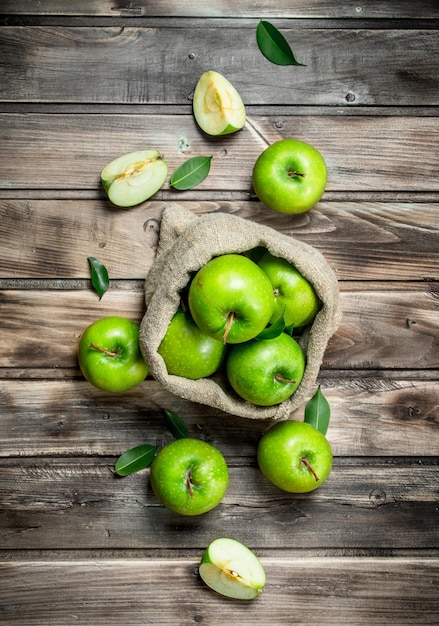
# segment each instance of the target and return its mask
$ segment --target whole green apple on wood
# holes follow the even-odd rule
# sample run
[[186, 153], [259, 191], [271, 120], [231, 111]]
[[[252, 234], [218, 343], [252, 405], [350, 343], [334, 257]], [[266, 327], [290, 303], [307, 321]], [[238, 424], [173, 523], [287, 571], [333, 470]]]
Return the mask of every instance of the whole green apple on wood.
[[78, 357], [80, 368], [85, 378], [96, 387], [103, 390], [116, 393], [124, 392], [137, 386], [147, 377], [149, 370], [140, 351], [139, 336], [139, 325], [130, 319], [120, 316], [108, 316], [95, 321], [88, 326], [83, 332], [79, 342]]
[[246, 119], [245, 107], [240, 95], [233, 85], [221, 74], [210, 69], [201, 75], [195, 89], [193, 99], [193, 110], [195, 119], [200, 128], [207, 134], [214, 136], [225, 135], [238, 131], [244, 126]]
[[305, 493], [313, 491], [323, 484], [330, 474], [333, 456], [331, 447], [325, 436], [313, 426], [305, 422], [288, 420], [277, 423], [266, 431], [260, 440], [257, 451], [257, 458], [260, 470], [268, 480], [284, 491], [295, 493]]
[[158, 352], [165, 362], [168, 374], [185, 377], [193, 380], [210, 376], [219, 368], [225, 356], [226, 346], [220, 341], [202, 332], [193, 320], [189, 313], [179, 309], [172, 318], [165, 335], [159, 346]]
[[260, 333], [266, 326], [272, 315], [274, 304], [274, 298], [272, 286], [266, 274], [251, 260], [240, 254], [226, 254], [213, 258], [200, 268], [191, 281], [188, 298], [190, 312], [197, 326], [205, 333], [225, 343], [233, 344], [248, 341]]
[[150, 479], [152, 488], [159, 501], [170, 510], [185, 516], [194, 516], [208, 512], [219, 504], [227, 491], [228, 483], [228, 469], [225, 459], [219, 450], [210, 444], [201, 440], [192, 438], [182, 438], [169, 443], [160, 450], [152, 462], [150, 469]]
[[325, 189], [327, 180], [327, 170], [325, 160], [319, 151], [308, 143], [294, 139], [290, 138], [280, 140], [272, 144], [261, 153], [255, 162], [252, 173], [252, 181], [254, 190], [259, 199], [268, 207], [275, 211], [286, 214], [299, 214], [307, 211], [315, 205], [321, 198]]
[[218, 538], [211, 542], [205, 551], [200, 562], [199, 571], [200, 576], [205, 583], [216, 592], [230, 598], [245, 600], [250, 600], [258, 596], [266, 584], [266, 577], [264, 569], [257, 556], [241, 542], [231, 538]]
[[290, 263], [285, 259], [274, 256], [268, 251], [258, 260], [258, 265], [267, 275], [273, 287], [275, 299], [274, 310], [270, 323], [275, 322], [282, 314], [286, 325], [296, 328], [306, 326], [312, 322], [320, 308], [321, 304], [312, 284]]
[[156, 149], [137, 151], [125, 154], [111, 161], [101, 172], [101, 181], [110, 201], [118, 207], [132, 207], [145, 201], [155, 194], [165, 182], [168, 172], [168, 167], [162, 154]]
[[282, 332], [276, 337], [269, 339], [254, 339], [248, 342], [232, 346], [226, 361], [226, 374], [231, 385], [238, 395], [249, 402], [261, 406], [271, 406], [284, 401], [292, 395], [299, 385], [302, 379], [305, 367], [305, 356], [299, 344], [287, 333]]

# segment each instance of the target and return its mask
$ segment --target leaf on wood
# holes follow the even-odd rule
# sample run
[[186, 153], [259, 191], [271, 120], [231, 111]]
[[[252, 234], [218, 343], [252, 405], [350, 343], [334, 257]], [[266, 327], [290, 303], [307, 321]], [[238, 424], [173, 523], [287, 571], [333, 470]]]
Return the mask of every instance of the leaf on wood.
[[91, 271], [91, 280], [92, 284], [100, 299], [109, 288], [109, 277], [108, 272], [106, 268], [102, 262], [97, 259], [93, 257], [88, 257], [88, 261], [90, 265]]
[[150, 465], [156, 453], [157, 447], [149, 444], [144, 444], [128, 450], [121, 455], [117, 461], [115, 467], [115, 473], [121, 476], [126, 476], [139, 471]]
[[165, 414], [167, 425], [169, 429], [173, 436], [177, 439], [187, 438], [189, 433], [188, 428], [186, 424], [182, 418], [175, 414], [165, 409]]
[[287, 41], [277, 28], [269, 22], [261, 20], [257, 26], [256, 35], [257, 44], [262, 53], [268, 60], [274, 64], [285, 66], [289, 65], [306, 66], [297, 61]]
[[185, 190], [193, 188], [204, 180], [207, 176], [209, 174], [212, 156], [197, 156], [189, 159], [174, 171], [170, 179], [170, 185], [177, 190]]
[[308, 402], [305, 409], [304, 421], [313, 426], [325, 436], [328, 429], [330, 417], [330, 407], [327, 400], [321, 391], [320, 385], [315, 394]]

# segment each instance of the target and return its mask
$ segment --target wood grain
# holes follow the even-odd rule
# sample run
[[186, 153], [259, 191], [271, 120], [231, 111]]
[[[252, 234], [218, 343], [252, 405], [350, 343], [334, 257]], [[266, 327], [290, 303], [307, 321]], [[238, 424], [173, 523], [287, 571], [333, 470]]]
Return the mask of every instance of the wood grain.
[[[69, 626], [74, 623], [89, 623], [95, 626], [114, 624], [144, 625], [181, 624], [205, 623], [211, 626], [236, 626], [272, 623], [274, 610], [278, 626], [315, 624], [316, 615], [323, 626], [346, 624], [351, 626], [388, 624], [394, 626], [413, 624], [436, 625], [439, 612], [439, 604], [436, 591], [439, 580], [438, 561], [424, 558], [335, 558], [330, 560], [322, 558], [260, 558], [267, 575], [266, 588], [256, 601], [249, 603], [227, 600], [208, 589], [198, 577], [196, 569], [201, 557], [201, 552], [190, 559], [140, 559], [48, 562], [43, 560], [0, 564], [0, 577], [8, 582], [8, 593], [1, 587], [2, 616], [9, 625], [50, 626]], [[376, 579], [386, 582], [377, 588]], [[174, 589], [168, 596], [168, 588]]]
[[[214, 143], [202, 137], [197, 129], [192, 115], [100, 115], [14, 114], [0, 114], [0, 127], [2, 131], [2, 150], [0, 154], [0, 189], [46, 189], [67, 191], [88, 190], [95, 197], [105, 197], [99, 179], [102, 168], [114, 158], [145, 146], [159, 149], [165, 157], [171, 172], [191, 156], [203, 154], [213, 155], [211, 173], [196, 189], [205, 192], [206, 200], [212, 191], [228, 190], [230, 200], [233, 190], [252, 194], [251, 176], [254, 163], [263, 149], [276, 140], [292, 136], [312, 144], [324, 154], [328, 169], [327, 191], [414, 191], [421, 188], [425, 191], [439, 192], [439, 154], [436, 149], [439, 133], [436, 119], [432, 117], [394, 117], [388, 118], [369, 116], [350, 117], [324, 116], [251, 116], [244, 129], [234, 136]], [[167, 197], [176, 200], [182, 195], [168, 190]], [[411, 154], [410, 171], [407, 170], [407, 154]], [[161, 199], [166, 187], [156, 196]]]
[[[196, 39], [185, 38], [178, 27], [135, 28], [130, 25], [100, 28], [74, 27], [10, 27], [0, 33], [0, 53], [3, 59], [3, 79], [0, 84], [0, 101], [36, 102], [145, 103], [187, 105], [200, 74], [206, 69], [214, 68], [225, 74], [238, 90], [247, 105], [311, 104], [337, 106], [356, 105], [388, 105], [398, 101], [399, 105], [439, 105], [435, 80], [439, 67], [436, 53], [439, 37], [438, 30], [394, 30], [390, 32], [377, 29], [325, 29], [301, 28], [283, 29], [283, 33], [293, 46], [296, 56], [307, 68], [273, 67], [258, 50], [255, 34], [256, 23], [244, 28], [237, 23], [230, 29], [206, 25], [203, 21], [196, 30]], [[402, 59], [395, 51], [405, 51]]]
[[407, 465], [389, 464], [355, 465], [335, 462], [330, 476], [322, 487], [310, 494], [288, 494], [271, 485], [255, 466], [229, 466], [229, 488], [223, 500], [214, 511], [199, 517], [183, 517], [162, 507], [150, 487], [147, 470], [123, 479], [113, 476], [114, 459], [59, 459], [41, 460], [20, 458], [2, 460], [0, 464], [1, 526], [0, 549], [145, 549], [178, 547], [202, 549], [214, 537], [231, 535], [255, 548], [276, 549], [326, 548], [331, 549], [436, 549], [439, 538], [439, 526], [431, 523], [437, 512], [437, 494], [435, 490], [439, 476], [438, 465], [419, 464], [415, 459]]
[[[0, 249], [1, 278], [89, 278], [88, 256], [94, 256], [102, 260], [108, 268], [112, 279], [144, 279], [154, 259], [159, 234], [161, 213], [167, 202], [153, 200], [127, 211], [112, 210], [104, 200], [34, 200], [0, 199], [0, 239], [5, 242]], [[260, 202], [232, 201], [188, 201], [177, 197], [178, 203], [199, 216], [214, 212], [226, 212], [265, 225], [294, 238], [304, 241], [320, 250], [337, 273], [339, 280], [354, 280], [361, 273], [362, 280], [422, 280], [439, 278], [438, 203], [322, 202], [310, 212], [296, 216], [282, 215], [265, 208]]]

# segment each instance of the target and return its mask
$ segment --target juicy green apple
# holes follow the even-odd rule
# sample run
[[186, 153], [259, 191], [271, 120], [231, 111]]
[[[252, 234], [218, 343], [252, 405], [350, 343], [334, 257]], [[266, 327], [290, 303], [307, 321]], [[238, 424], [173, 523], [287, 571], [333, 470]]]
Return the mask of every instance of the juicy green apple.
[[221, 74], [210, 69], [202, 74], [195, 88], [193, 100], [193, 110], [195, 119], [200, 128], [207, 134], [214, 136], [229, 134], [238, 131], [244, 126], [246, 118], [246, 111], [241, 97], [233, 85]]
[[332, 467], [332, 449], [326, 437], [313, 426], [305, 422], [287, 420], [275, 424], [264, 433], [258, 445], [257, 458], [260, 470], [268, 480], [284, 491], [295, 493], [307, 493], [322, 485], [329, 475]]
[[172, 318], [166, 333], [158, 348], [158, 352], [165, 362], [168, 374], [180, 376], [192, 379], [197, 379], [207, 377], [214, 373], [220, 366], [225, 355], [226, 347], [222, 342], [202, 332], [188, 313], [179, 309]]
[[267, 251], [258, 262], [259, 267], [266, 273], [273, 287], [275, 299], [274, 311], [270, 323], [276, 321], [283, 314], [285, 325], [297, 328], [310, 324], [314, 319], [321, 306], [320, 301], [311, 283], [290, 263], [286, 260], [272, 255]]
[[248, 341], [260, 333], [266, 326], [272, 315], [274, 303], [273, 289], [267, 276], [253, 261], [239, 254], [227, 254], [212, 258], [198, 271], [192, 280], [189, 289], [188, 301], [191, 314], [195, 322], [203, 332], [225, 343], [233, 344]]
[[160, 450], [152, 462], [150, 469], [150, 479], [152, 488], [159, 501], [167, 508], [182, 515], [191, 516], [205, 513], [217, 506], [225, 495], [228, 485], [228, 469], [225, 459], [219, 450], [210, 444], [201, 440], [190, 438], [182, 438], [169, 443]]
[[122, 155], [108, 164], [101, 172], [101, 180], [110, 201], [120, 207], [132, 207], [145, 201], [155, 194], [165, 182], [168, 172], [168, 167], [162, 154], [157, 150], [141, 150]]
[[141, 383], [149, 373], [148, 367], [144, 360], [140, 350], [139, 337], [139, 325], [130, 319], [119, 316], [108, 316], [95, 321], [85, 329], [79, 341], [78, 358], [80, 368], [85, 378], [96, 387], [103, 390], [118, 393], [128, 391]]
[[310, 144], [291, 138], [276, 141], [263, 151], [256, 160], [252, 174], [252, 182], [255, 193], [266, 206], [278, 212], [288, 214], [298, 214], [307, 211], [315, 205], [321, 198], [325, 189], [327, 180], [327, 168], [323, 157], [319, 151]]
[[231, 347], [226, 363], [226, 371], [227, 377], [232, 387], [239, 396], [251, 403], [261, 406], [271, 406], [284, 401], [292, 395], [299, 385], [303, 376], [305, 365], [305, 357], [299, 344], [289, 335], [281, 332], [277, 337], [269, 339], [256, 339]]
[[245, 600], [250, 600], [258, 596], [265, 586], [266, 578], [264, 569], [256, 555], [244, 545], [235, 539], [227, 538], [218, 538], [210, 543], [202, 557], [199, 568], [200, 577], [210, 588], [226, 597]]

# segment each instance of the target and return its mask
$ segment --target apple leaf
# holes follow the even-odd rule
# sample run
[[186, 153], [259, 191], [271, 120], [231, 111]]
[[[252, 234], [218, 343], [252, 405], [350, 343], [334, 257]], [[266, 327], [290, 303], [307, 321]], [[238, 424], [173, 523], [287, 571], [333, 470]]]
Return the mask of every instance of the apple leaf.
[[137, 446], [128, 450], [121, 455], [117, 461], [115, 467], [115, 473], [120, 476], [126, 476], [139, 471], [150, 465], [156, 453], [157, 447], [149, 444], [142, 444], [144, 445]]
[[330, 418], [330, 407], [327, 400], [321, 391], [320, 385], [315, 394], [308, 402], [305, 408], [304, 421], [313, 426], [324, 435], [326, 435]]
[[285, 322], [282, 314], [274, 323], [267, 327], [256, 336], [256, 339], [263, 340], [272, 339], [280, 335], [285, 329]]
[[188, 428], [186, 424], [182, 418], [175, 414], [165, 409], [165, 415], [167, 424], [170, 431], [176, 439], [187, 438], [189, 433]]
[[277, 28], [269, 22], [261, 20], [257, 26], [256, 35], [257, 44], [262, 53], [268, 60], [274, 64], [285, 66], [289, 65], [306, 66], [300, 63], [296, 60], [292, 51], [287, 41]]
[[102, 297], [109, 287], [109, 277], [108, 272], [106, 268], [103, 263], [96, 258], [92, 257], [88, 257], [88, 261], [90, 265], [91, 271], [91, 278], [92, 284], [100, 299], [103, 298]]
[[170, 184], [174, 189], [181, 190], [191, 189], [203, 181], [207, 176], [210, 170], [212, 156], [197, 156], [189, 159], [174, 171], [170, 179]]

